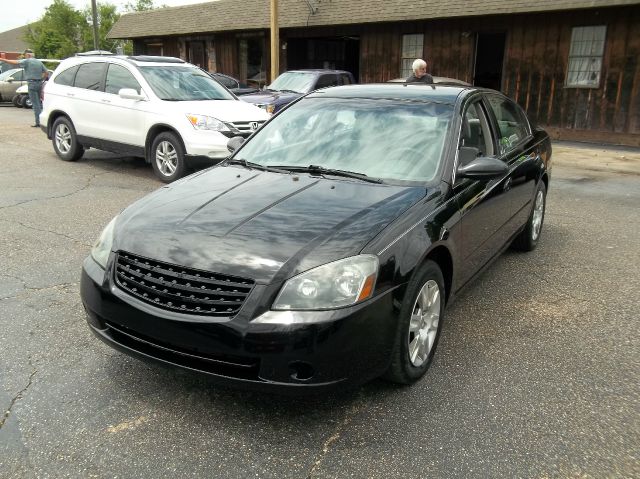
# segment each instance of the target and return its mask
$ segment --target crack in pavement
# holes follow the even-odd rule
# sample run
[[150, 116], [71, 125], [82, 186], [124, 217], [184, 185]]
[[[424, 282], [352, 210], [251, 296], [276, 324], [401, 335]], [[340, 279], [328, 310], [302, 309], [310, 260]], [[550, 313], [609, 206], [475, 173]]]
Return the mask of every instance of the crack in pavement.
[[[67, 283], [62, 283], [38, 288], [26, 286], [26, 282], [20, 278], [8, 275], [3, 274], [0, 276], [4, 276], [16, 279], [22, 282], [24, 290], [12, 296], [1, 297], [0, 302], [11, 299], [17, 299], [26, 291], [29, 293], [46, 291], [52, 289], [63, 289], [70, 287], [77, 287], [79, 284], [79, 282]], [[76, 290], [71, 293], [76, 294]]]
[[363, 404], [362, 399], [362, 393], [359, 393], [356, 400], [347, 412], [345, 418], [339, 423], [334, 432], [323, 444], [322, 450], [316, 458], [311, 469], [305, 479], [312, 479], [314, 473], [320, 466], [329, 452], [332, 446], [340, 437], [343, 431], [352, 421], [355, 415], [359, 413]]
[[25, 204], [38, 201], [47, 200], [66, 198], [67, 197], [72, 196], [87, 189], [91, 184], [92, 181], [97, 177], [108, 173], [107, 171], [102, 173], [97, 173], [93, 175], [89, 178], [84, 186], [72, 192], [62, 195], [58, 196], [54, 196], [42, 198], [35, 198], [12, 204], [0, 207], [0, 210], [11, 208]]
[[27, 225], [19, 221], [3, 219], [0, 219], [0, 221], [17, 224], [27, 229], [35, 230], [36, 231], [49, 233], [66, 238], [83, 246], [91, 248], [91, 244], [83, 242], [66, 234], [57, 232], [52, 230], [44, 229], [37, 228], [33, 226]]
[[[28, 384], [20, 391], [18, 393], [11, 401], [9, 406], [0, 419], [0, 430], [3, 426], [10, 415], [13, 407], [18, 400], [23, 398], [23, 396], [32, 384], [33, 378], [37, 371], [35, 368], [29, 376]], [[29, 364], [33, 367], [31, 362], [29, 357]]]

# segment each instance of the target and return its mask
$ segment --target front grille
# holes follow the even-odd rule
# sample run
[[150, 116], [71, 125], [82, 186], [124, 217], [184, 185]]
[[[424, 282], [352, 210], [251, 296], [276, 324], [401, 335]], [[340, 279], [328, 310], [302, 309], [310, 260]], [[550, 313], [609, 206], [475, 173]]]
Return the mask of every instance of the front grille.
[[232, 317], [238, 313], [254, 285], [252, 280], [214, 273], [170, 264], [137, 256], [126, 252], [118, 252], [116, 259], [115, 278], [117, 286], [138, 299], [162, 309], [176, 312], [217, 317]]
[[247, 135], [252, 133], [260, 127], [266, 121], [240, 121], [231, 123], [229, 124], [243, 135]]

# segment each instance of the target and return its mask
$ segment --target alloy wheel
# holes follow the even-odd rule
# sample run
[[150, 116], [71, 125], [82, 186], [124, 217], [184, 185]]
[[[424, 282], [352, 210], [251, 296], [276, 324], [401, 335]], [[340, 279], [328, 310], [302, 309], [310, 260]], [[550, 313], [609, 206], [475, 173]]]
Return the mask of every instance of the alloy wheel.
[[166, 176], [170, 176], [174, 174], [178, 165], [178, 154], [175, 148], [171, 142], [165, 140], [159, 143], [156, 149], [156, 164], [159, 172]]
[[532, 240], [535, 241], [538, 239], [541, 230], [544, 212], [544, 193], [540, 190], [536, 193], [536, 197], [533, 214], [532, 221]]
[[437, 335], [440, 317], [441, 303], [440, 289], [436, 281], [432, 280], [428, 280], [423, 286], [418, 295], [413, 307], [409, 326], [408, 343], [409, 358], [414, 367], [419, 367], [427, 360], [432, 349]]
[[63, 154], [67, 154], [70, 150], [72, 145], [72, 137], [71, 132], [67, 125], [61, 122], [57, 127], [55, 133], [55, 138], [56, 146], [59, 152]]

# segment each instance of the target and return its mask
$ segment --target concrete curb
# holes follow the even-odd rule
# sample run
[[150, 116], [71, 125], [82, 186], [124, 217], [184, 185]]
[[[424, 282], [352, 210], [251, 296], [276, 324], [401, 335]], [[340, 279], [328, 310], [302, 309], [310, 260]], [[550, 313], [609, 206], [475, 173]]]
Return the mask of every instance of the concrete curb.
[[609, 145], [554, 141], [552, 144], [552, 157], [553, 165], [585, 170], [636, 175], [640, 175], [640, 148], [616, 146]]

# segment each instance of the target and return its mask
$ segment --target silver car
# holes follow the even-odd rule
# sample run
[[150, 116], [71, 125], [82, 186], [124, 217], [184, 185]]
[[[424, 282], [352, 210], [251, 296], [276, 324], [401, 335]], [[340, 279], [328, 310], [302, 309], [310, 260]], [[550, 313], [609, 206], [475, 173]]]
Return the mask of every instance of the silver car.
[[12, 69], [0, 74], [0, 101], [5, 102], [11, 102], [18, 88], [24, 84], [28, 83], [23, 79], [24, 73], [22, 68], [15, 68], [17, 69]]

